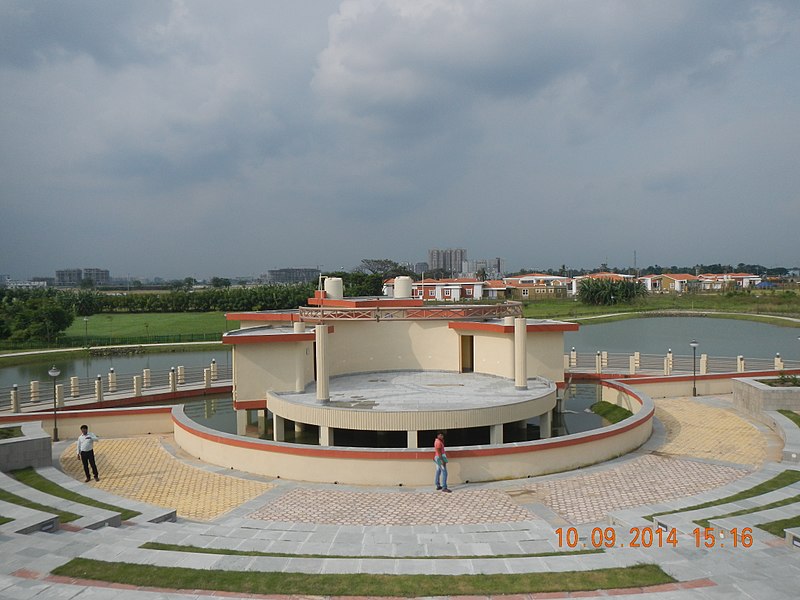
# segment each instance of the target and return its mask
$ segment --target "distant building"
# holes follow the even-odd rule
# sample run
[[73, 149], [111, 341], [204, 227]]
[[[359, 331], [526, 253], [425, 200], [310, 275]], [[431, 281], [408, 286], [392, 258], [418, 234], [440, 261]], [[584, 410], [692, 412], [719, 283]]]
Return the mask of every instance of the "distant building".
[[111, 283], [109, 270], [94, 268], [83, 268], [83, 280], [91, 280], [95, 286], [106, 286]]
[[82, 269], [65, 269], [55, 271], [56, 286], [61, 287], [75, 287], [79, 286], [83, 278], [83, 273]]
[[415, 274], [422, 274], [425, 272], [430, 270], [429, 263], [425, 262], [418, 262], [414, 264], [414, 268], [413, 270]]
[[449, 248], [445, 249], [430, 249], [428, 252], [428, 263], [431, 271], [442, 270], [454, 273], [460, 273], [462, 268], [462, 263], [467, 260], [467, 253], [466, 249], [460, 248]]
[[321, 274], [321, 270], [314, 268], [283, 268], [268, 270], [261, 278], [267, 283], [282, 283], [287, 284], [302, 283], [317, 282]]

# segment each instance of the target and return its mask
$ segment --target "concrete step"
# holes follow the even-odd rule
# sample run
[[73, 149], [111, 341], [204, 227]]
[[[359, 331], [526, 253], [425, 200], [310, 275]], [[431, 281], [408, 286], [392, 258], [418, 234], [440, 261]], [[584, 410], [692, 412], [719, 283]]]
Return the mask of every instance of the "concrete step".
[[45, 467], [36, 469], [39, 474], [64, 488], [92, 499], [126, 509], [137, 511], [141, 514], [129, 520], [130, 523], [141, 523], [145, 522], [158, 523], [165, 521], [176, 521], [176, 509], [166, 509], [115, 495], [93, 486], [88, 486], [82, 482], [70, 477], [54, 467]]
[[[9, 492], [31, 501], [63, 511], [68, 511], [82, 516], [68, 525], [72, 527], [95, 529], [106, 526], [119, 527], [121, 523], [120, 513], [106, 510], [71, 501], [55, 496], [47, 494], [24, 484], [4, 473], [0, 473], [0, 487]], [[66, 524], [61, 523], [62, 527]]]
[[23, 534], [27, 534], [40, 531], [47, 532], [52, 532], [58, 530], [59, 526], [59, 516], [43, 512], [16, 504], [0, 501], [0, 516], [14, 520], [4, 524], [0, 524], [0, 534], [8, 532]]

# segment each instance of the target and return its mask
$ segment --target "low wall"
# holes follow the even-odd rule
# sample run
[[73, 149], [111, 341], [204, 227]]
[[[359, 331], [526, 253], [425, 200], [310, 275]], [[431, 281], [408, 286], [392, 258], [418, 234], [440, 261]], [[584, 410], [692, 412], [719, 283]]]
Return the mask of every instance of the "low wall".
[[23, 436], [9, 439], [0, 440], [0, 471], [4, 472], [29, 467], [43, 467], [52, 465], [51, 448], [51, 439], [49, 434], [42, 430], [38, 422], [29, 423], [5, 424], [3, 426], [21, 426]]
[[[63, 413], [58, 412], [58, 422], [59, 436], [61, 440], [76, 439], [80, 434], [80, 425], [85, 424], [89, 425], [91, 431], [102, 438], [122, 437], [138, 435], [159, 434], [171, 434], [173, 429], [171, 415], [171, 405], [161, 407], [149, 407], [87, 410], [74, 410]], [[46, 416], [38, 414], [38, 420], [48, 436], [52, 433], [53, 423], [52, 415]]]
[[[432, 449], [376, 449], [325, 447], [275, 442], [227, 434], [201, 426], [185, 416], [182, 406], [175, 406], [172, 413], [175, 441], [184, 450], [206, 462], [226, 468], [232, 468], [266, 476], [316, 482], [358, 485], [427, 485], [432, 483], [434, 470]], [[499, 445], [449, 448], [449, 482], [464, 483], [529, 477], [579, 468], [614, 458], [636, 449], [651, 436], [654, 405], [649, 397], [621, 383], [613, 383], [615, 390], [630, 397], [631, 405], [639, 404], [634, 416], [607, 428], [550, 439]]]
[[[771, 387], [751, 377], [732, 379], [734, 407], [748, 414], [755, 415], [767, 411], [776, 411], [781, 409], [792, 410], [800, 410], [800, 387]], [[778, 379], [775, 377], [761, 377], [760, 379]]]

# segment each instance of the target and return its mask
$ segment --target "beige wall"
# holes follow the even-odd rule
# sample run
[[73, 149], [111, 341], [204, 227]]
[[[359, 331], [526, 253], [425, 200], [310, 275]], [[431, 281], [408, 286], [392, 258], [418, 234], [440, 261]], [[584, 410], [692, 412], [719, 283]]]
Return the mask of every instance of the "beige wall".
[[538, 376], [557, 382], [564, 382], [563, 332], [528, 332], [527, 337], [527, 371], [529, 377]]
[[[514, 338], [512, 333], [507, 334], [479, 331], [470, 332], [466, 331], [462, 333], [474, 336], [474, 372], [489, 374], [512, 379], [514, 378]], [[529, 371], [529, 376], [533, 375]]]
[[[92, 432], [102, 438], [124, 437], [135, 435], [162, 434], [170, 434], [174, 430], [169, 406], [153, 412], [139, 408], [133, 409], [122, 409], [94, 410], [90, 412], [76, 411], [66, 411], [58, 413], [58, 422], [59, 436], [61, 440], [76, 439], [80, 434], [80, 428], [81, 424], [87, 424]], [[42, 429], [52, 436], [53, 430], [53, 418], [43, 418], [41, 422]]]
[[[638, 378], [623, 380], [628, 384], [645, 393], [652, 398], [661, 398], [692, 395], [692, 379], [680, 381], [672, 380], [668, 381], [660, 380], [649, 382], [647, 378]], [[697, 380], [697, 395], [728, 394], [732, 393], [732, 378], [720, 378], [716, 379]]]
[[543, 393], [541, 397], [525, 401], [477, 409], [429, 411], [422, 410], [408, 411], [380, 411], [349, 409], [340, 409], [296, 403], [275, 395], [269, 395], [268, 405], [274, 413], [291, 420], [314, 425], [348, 429], [378, 431], [414, 431], [436, 429], [455, 429], [482, 426], [519, 421], [537, 416], [554, 408], [556, 403], [555, 385], [551, 385], [551, 391]]
[[301, 353], [304, 357], [304, 379], [306, 384], [313, 381], [313, 345], [309, 342], [278, 342], [280, 343], [238, 344], [233, 347], [234, 397], [236, 401], [254, 400], [266, 398], [266, 391], [295, 391], [296, 353]]
[[[303, 447], [300, 453], [290, 453], [288, 449], [298, 446], [247, 438], [245, 447], [232, 444], [234, 437], [204, 428], [187, 420], [179, 406], [172, 412], [175, 420], [175, 440], [181, 448], [204, 461], [226, 468], [233, 468], [261, 475], [307, 481], [360, 485], [431, 485], [433, 473], [432, 450], [418, 458], [413, 450], [322, 449], [318, 447]], [[449, 480], [454, 484], [527, 477], [573, 469], [608, 460], [634, 450], [648, 439], [652, 430], [652, 419], [647, 410], [621, 423], [600, 430], [526, 443], [466, 448], [462, 450], [476, 456], [459, 456], [459, 449], [450, 448]], [[522, 452], [509, 454], [498, 449], [521, 448]], [[400, 458], [380, 458], [390, 453]], [[648, 409], [652, 408], [652, 401], [646, 399]], [[183, 428], [179, 423], [187, 423], [189, 430]], [[203, 437], [202, 432], [209, 434], [213, 439]]]
[[383, 321], [379, 322], [363, 321], [337, 321], [334, 325], [334, 333], [328, 337], [330, 375], [393, 370], [434, 370], [457, 371], [459, 366], [460, 349], [458, 335], [448, 327], [446, 321]]

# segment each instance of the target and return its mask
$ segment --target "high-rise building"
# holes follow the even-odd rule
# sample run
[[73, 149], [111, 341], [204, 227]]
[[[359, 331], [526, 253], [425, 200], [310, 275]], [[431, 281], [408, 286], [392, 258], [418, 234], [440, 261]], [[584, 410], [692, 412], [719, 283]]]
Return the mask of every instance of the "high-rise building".
[[461, 273], [462, 264], [467, 258], [467, 253], [466, 249], [460, 248], [448, 248], [446, 249], [430, 249], [428, 252], [428, 263], [431, 270], [443, 270], [455, 273]]
[[268, 270], [266, 274], [262, 275], [261, 279], [268, 283], [299, 283], [316, 282], [319, 278], [321, 271], [315, 268], [284, 268]]

